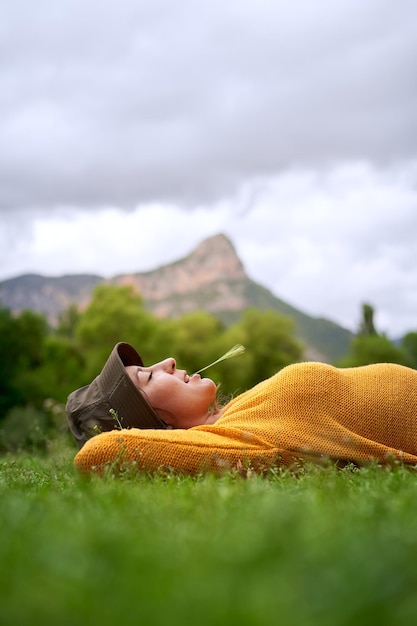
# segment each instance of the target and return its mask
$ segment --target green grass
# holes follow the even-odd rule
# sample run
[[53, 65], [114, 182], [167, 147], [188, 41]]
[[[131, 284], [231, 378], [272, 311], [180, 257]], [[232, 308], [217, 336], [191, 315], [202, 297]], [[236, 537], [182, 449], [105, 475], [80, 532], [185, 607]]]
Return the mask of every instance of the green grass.
[[250, 476], [246, 479], [236, 476], [190, 478], [173, 476], [151, 478], [144, 475], [83, 479], [74, 472], [72, 464], [74, 449], [57, 445], [47, 457], [23, 455], [0, 457], [1, 534], [0, 539], [0, 625], [141, 625], [289, 625], [397, 625], [417, 623], [417, 474], [400, 466], [388, 471], [375, 466], [359, 470], [305, 466], [298, 476], [273, 471], [266, 477]]

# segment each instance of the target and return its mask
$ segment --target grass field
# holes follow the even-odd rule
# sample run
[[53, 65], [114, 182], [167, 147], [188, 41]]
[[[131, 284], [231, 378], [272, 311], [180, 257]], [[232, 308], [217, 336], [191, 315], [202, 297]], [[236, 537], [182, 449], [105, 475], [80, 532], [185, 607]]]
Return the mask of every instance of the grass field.
[[5, 456], [0, 458], [1, 543], [0, 626], [35, 624], [50, 625], [157, 625], [161, 624], [232, 625], [397, 625], [417, 623], [417, 472], [398, 467], [388, 471], [379, 467], [338, 469], [307, 466], [296, 476], [283, 472], [270, 472], [267, 477], [211, 476], [192, 478], [171, 476], [153, 478], [143, 475], [84, 479], [75, 473], [72, 466], [73, 448], [55, 444], [47, 456]]

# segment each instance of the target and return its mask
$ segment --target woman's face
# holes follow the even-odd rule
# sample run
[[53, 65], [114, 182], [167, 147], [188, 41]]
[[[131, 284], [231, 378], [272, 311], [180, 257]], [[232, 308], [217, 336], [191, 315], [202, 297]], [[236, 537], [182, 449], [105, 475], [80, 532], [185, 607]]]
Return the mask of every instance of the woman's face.
[[209, 416], [209, 408], [216, 395], [216, 385], [210, 378], [201, 378], [199, 374], [195, 374], [190, 377], [185, 370], [177, 370], [175, 359], [170, 358], [148, 367], [136, 366], [126, 366], [127, 372], [133, 382], [144, 394], [149, 403], [158, 415], [171, 426], [175, 428], [187, 428], [204, 424]]

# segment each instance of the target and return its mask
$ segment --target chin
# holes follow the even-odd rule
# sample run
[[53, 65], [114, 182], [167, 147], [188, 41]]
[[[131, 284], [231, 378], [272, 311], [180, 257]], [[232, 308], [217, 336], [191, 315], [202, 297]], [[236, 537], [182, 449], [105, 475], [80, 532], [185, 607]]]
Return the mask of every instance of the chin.
[[217, 387], [216, 383], [211, 379], [209, 378], [205, 378], [201, 380], [203, 381], [201, 382], [206, 382], [207, 384], [212, 386], [214, 391], [214, 395], [216, 393]]
[[202, 377], [204, 378], [201, 378], [202, 383], [203, 381], [205, 382], [207, 381], [211, 383], [215, 386], [216, 386], [216, 385], [213, 380], [207, 377]]

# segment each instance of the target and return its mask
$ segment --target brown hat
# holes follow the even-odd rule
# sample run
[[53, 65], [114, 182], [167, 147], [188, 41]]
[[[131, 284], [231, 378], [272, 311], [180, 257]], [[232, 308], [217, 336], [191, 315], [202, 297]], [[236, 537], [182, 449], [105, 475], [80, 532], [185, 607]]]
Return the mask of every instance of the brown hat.
[[[126, 371], [125, 366], [130, 365], [144, 365], [140, 356], [130, 344], [121, 342], [114, 347], [100, 374], [88, 385], [74, 391], [68, 397], [66, 409], [69, 426], [80, 448], [93, 436], [101, 432], [113, 430], [118, 427], [117, 419], [122, 428], [161, 429], [166, 429], [167, 425], [160, 419], [134, 384]], [[116, 412], [117, 420], [111, 412], [112, 408]]]

